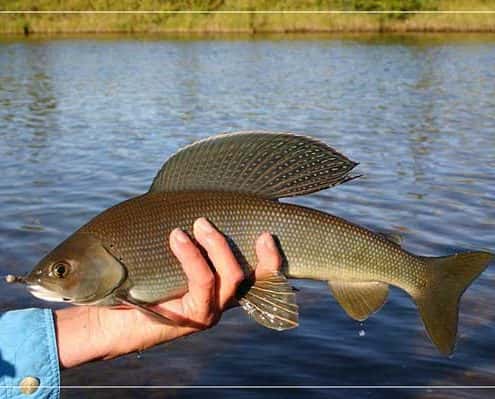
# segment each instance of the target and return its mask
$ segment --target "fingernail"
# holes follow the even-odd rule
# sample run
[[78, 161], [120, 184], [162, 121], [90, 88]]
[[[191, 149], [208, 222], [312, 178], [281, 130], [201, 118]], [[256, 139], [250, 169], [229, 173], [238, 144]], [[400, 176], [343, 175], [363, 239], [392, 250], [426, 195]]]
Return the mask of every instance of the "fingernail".
[[214, 231], [214, 227], [211, 224], [206, 218], [202, 217], [203, 218], [199, 218], [196, 223], [199, 229], [208, 234], [213, 232]]
[[273, 238], [271, 234], [269, 233], [264, 233], [262, 237], [262, 244], [269, 249], [272, 250], [272, 251], [277, 249]]
[[177, 228], [172, 231], [172, 232], [174, 239], [178, 242], [182, 244], [184, 244], [188, 242], [189, 240], [189, 238], [186, 233], [184, 233], [181, 229]]

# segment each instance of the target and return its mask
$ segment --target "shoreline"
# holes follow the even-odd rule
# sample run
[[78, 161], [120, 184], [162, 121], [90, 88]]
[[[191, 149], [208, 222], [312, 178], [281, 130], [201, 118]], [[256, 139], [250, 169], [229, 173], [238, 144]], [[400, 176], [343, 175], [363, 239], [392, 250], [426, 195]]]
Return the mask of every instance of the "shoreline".
[[453, 37], [461, 39], [478, 38], [491, 38], [495, 39], [495, 31], [379, 31], [296, 31], [292, 32], [280, 31], [253, 32], [243, 31], [191, 31], [155, 31], [151, 32], [105, 31], [98, 32], [94, 31], [62, 32], [44, 32], [34, 33], [27, 36], [19, 33], [4, 33], [0, 32], [0, 39], [15, 39], [32, 40], [48, 38], [106, 38], [110, 39], [118, 37], [141, 38], [161, 38], [194, 39], [208, 38], [231, 39], [258, 39], [271, 38], [283, 40], [286, 39], [295, 39], [299, 38], [303, 39], [338, 38], [364, 38], [369, 37], [384, 38], [388, 37], [435, 38]]
[[443, 32], [380, 32], [372, 31], [350, 32], [293, 32], [289, 33], [273, 32], [260, 32], [253, 34], [246, 32], [201, 32], [183, 31], [181, 32], [84, 32], [45, 33], [34, 34], [27, 36], [20, 34], [6, 34], [0, 33], [0, 43], [17, 42], [23, 41], [30, 42], [57, 40], [108, 40], [155, 41], [166, 40], [189, 41], [262, 41], [268, 40], [273, 41], [313, 41], [330, 40], [353, 41], [367, 41], [387, 44], [407, 41], [411, 43], [433, 42], [442, 43], [478, 43], [495, 42], [495, 32], [457, 32], [453, 31]]
[[359, 29], [292, 29], [249, 30], [247, 29], [188, 29], [138, 30], [134, 29], [130, 30], [107, 30], [103, 29], [97, 30], [90, 29], [84, 30], [40, 30], [24, 32], [25, 31], [5, 31], [0, 28], [0, 37], [25, 37], [79, 35], [227, 35], [261, 36], [266, 35], [327, 35], [350, 34], [489, 34], [495, 34], [495, 26], [492, 28], [474, 28], [460, 29], [449, 27], [450, 28], [398, 29], [371, 29], [367, 28]]

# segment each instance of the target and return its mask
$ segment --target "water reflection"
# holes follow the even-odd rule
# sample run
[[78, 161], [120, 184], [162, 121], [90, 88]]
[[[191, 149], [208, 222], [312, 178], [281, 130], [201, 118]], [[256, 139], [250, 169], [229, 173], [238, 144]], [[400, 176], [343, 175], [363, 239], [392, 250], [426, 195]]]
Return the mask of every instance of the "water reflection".
[[53, 85], [50, 76], [50, 68], [47, 49], [43, 46], [29, 46], [15, 52], [14, 62], [10, 63], [7, 59], [3, 59], [0, 63], [4, 67], [0, 84], [0, 101], [2, 105], [0, 116], [6, 123], [5, 130], [6, 135], [17, 135], [21, 137], [17, 143], [13, 142], [6, 148], [9, 154], [16, 154], [29, 163], [43, 161], [43, 152], [46, 147], [49, 136], [57, 130], [56, 113], [57, 104]]

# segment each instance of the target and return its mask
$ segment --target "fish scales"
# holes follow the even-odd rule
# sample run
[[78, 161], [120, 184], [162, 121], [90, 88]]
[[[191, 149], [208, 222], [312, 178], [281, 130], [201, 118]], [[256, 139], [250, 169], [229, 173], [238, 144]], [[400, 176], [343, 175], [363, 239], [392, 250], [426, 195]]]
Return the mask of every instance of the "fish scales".
[[236, 244], [246, 262], [245, 267], [256, 265], [254, 242], [261, 232], [268, 231], [277, 237], [287, 261], [284, 272], [288, 277], [324, 280], [351, 280], [380, 281], [397, 285], [409, 292], [426, 283], [427, 265], [395, 244], [370, 231], [337, 217], [307, 208], [235, 193], [193, 192], [179, 193], [151, 193], [127, 201], [107, 210], [80, 230], [95, 235], [117, 254], [128, 269], [133, 295], [136, 299], [156, 302], [186, 290], [186, 279], [181, 267], [164, 240], [174, 228], [179, 227], [191, 233], [193, 221], [205, 214], [225, 234]]

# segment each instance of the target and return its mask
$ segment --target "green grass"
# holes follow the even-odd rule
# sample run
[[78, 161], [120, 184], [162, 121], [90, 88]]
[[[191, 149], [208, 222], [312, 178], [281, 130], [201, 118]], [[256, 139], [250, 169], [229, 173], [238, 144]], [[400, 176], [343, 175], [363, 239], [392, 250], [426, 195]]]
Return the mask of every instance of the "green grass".
[[[467, 32], [495, 32], [495, 14], [405, 14], [395, 13], [375, 15], [365, 14], [257, 14], [252, 11], [267, 10], [275, 11], [288, 10], [292, 11], [305, 10], [407, 11], [450, 10], [495, 10], [495, 0], [293, 0], [275, 1], [259, 0], [131, 0], [118, 2], [109, 0], [1, 0], [0, 10], [22, 11], [85, 10], [103, 11], [116, 10], [138, 11], [157, 10], [169, 11], [186, 10], [206, 11], [199, 14], [39, 14], [0, 14], [0, 33], [16, 34], [39, 33], [153, 33], [176, 32], [243, 32], [247, 33], [290, 32], [442, 32], [448, 31]], [[235, 10], [249, 11], [247, 14], [212, 14], [207, 11], [233, 11]]]

